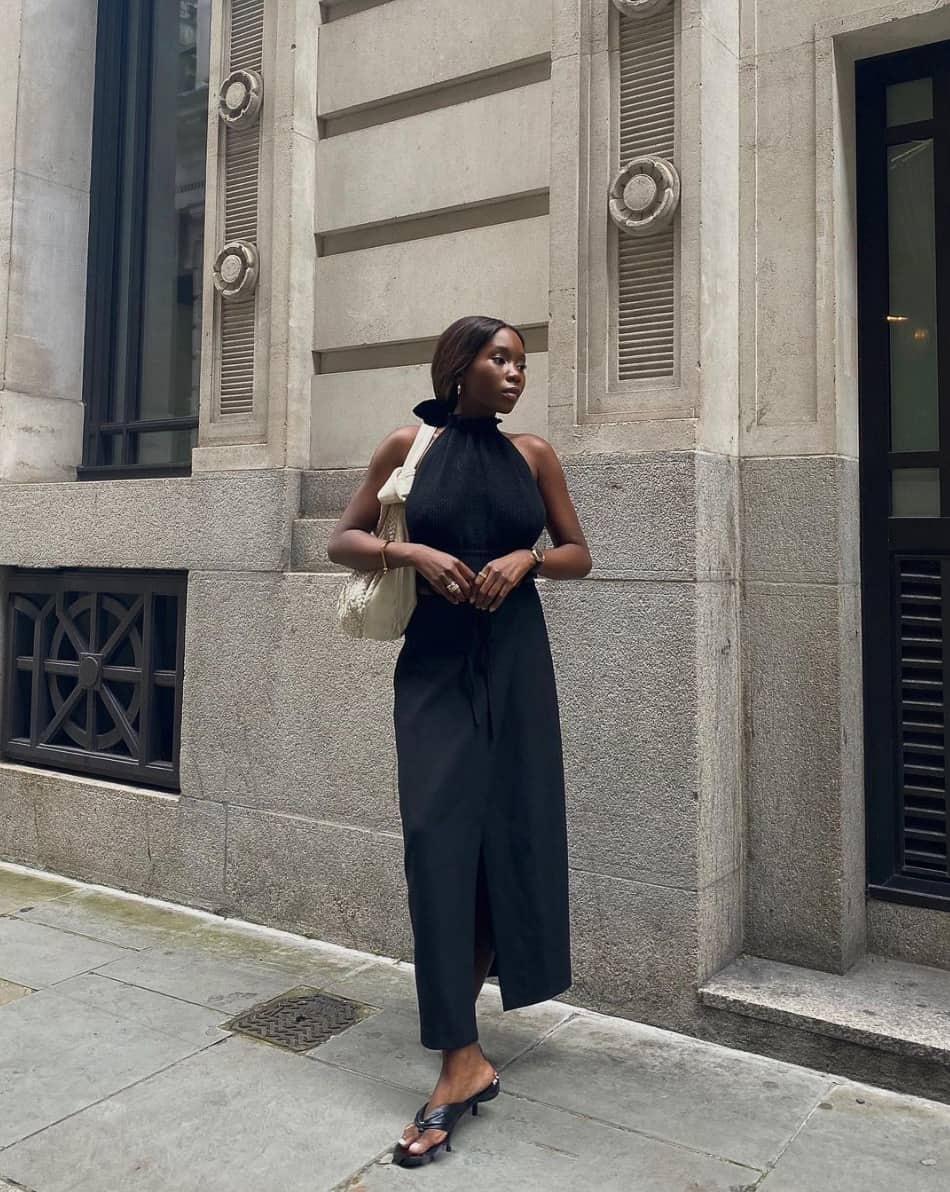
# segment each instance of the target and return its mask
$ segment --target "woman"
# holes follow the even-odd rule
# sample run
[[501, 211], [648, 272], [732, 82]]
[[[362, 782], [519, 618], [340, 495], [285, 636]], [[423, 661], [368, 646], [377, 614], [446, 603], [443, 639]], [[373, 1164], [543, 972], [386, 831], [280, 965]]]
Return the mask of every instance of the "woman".
[[[430, 370], [435, 397], [418, 403], [412, 412], [438, 428], [419, 462], [405, 509], [409, 542], [382, 543], [372, 532], [381, 510], [375, 494], [407, 454], [419, 426], [399, 427], [378, 444], [362, 482], [334, 529], [326, 551], [332, 561], [358, 569], [389, 567], [415, 567], [417, 599], [394, 670], [394, 716], [400, 807], [422, 1045], [442, 1052], [442, 1070], [432, 1094], [394, 1148], [393, 1161], [410, 1167], [429, 1161], [444, 1148], [461, 1113], [498, 1094], [498, 1074], [479, 1047], [474, 1004], [486, 976], [497, 975], [504, 1011], [552, 998], [571, 985], [566, 821], [558, 699], [546, 625], [534, 578], [566, 579], [585, 576], [593, 564], [556, 453], [546, 440], [534, 434], [505, 434], [498, 416], [513, 410], [526, 384], [525, 342], [517, 330], [498, 319], [470, 315], [451, 323], [438, 340]], [[535, 545], [546, 525], [555, 547], [543, 551]]]

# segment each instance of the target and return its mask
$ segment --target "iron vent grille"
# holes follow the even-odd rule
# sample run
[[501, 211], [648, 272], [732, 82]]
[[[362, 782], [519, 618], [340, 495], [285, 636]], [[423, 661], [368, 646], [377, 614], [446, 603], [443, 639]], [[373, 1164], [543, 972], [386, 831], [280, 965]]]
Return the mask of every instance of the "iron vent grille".
[[[641, 380], [672, 379], [675, 374], [675, 239], [678, 220], [650, 237], [631, 237], [614, 230], [617, 244], [617, 380]], [[619, 17], [619, 165], [645, 153], [673, 159], [675, 147], [675, 63], [674, 4], [649, 18]]]
[[[222, 302], [220, 386], [218, 405], [218, 416], [249, 418], [254, 412], [256, 301], [254, 296], [247, 300]], [[258, 119], [250, 128], [228, 128], [225, 134], [225, 197], [224, 210], [225, 240], [245, 239], [257, 244], [260, 181], [261, 123]], [[229, 68], [262, 71], [264, 0], [232, 0], [228, 52]]]
[[948, 561], [938, 558], [896, 557], [896, 594], [899, 630], [897, 636], [898, 731], [896, 741], [899, 806], [898, 844], [900, 871], [909, 876], [940, 880], [949, 880], [945, 728], [944, 571]]
[[186, 580], [184, 573], [70, 572], [12, 570], [9, 577], [6, 610], [5, 693], [2, 724], [2, 754], [10, 760], [178, 790]]

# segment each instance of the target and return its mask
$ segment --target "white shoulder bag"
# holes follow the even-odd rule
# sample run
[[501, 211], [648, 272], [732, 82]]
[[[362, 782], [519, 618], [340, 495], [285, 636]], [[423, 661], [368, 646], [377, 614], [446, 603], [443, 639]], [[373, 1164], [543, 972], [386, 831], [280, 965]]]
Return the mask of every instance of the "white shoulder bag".
[[[394, 640], [401, 636], [415, 608], [416, 600], [416, 569], [411, 566], [372, 570], [352, 570], [340, 589], [337, 606], [338, 618], [343, 631], [352, 637], [379, 640]], [[415, 476], [416, 465], [429, 444], [437, 427], [423, 422], [418, 431], [404, 463], [394, 469], [377, 494], [381, 509], [379, 521], [374, 532], [378, 538], [390, 541], [407, 541], [408, 535], [404, 506]]]

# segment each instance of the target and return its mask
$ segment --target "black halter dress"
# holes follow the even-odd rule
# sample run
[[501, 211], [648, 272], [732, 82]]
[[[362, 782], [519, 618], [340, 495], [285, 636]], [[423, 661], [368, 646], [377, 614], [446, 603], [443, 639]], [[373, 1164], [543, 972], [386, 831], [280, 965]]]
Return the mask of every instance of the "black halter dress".
[[[399, 798], [422, 1045], [433, 1049], [461, 1047], [478, 1039], [472, 992], [477, 913], [488, 926], [495, 953], [488, 975], [497, 975], [504, 1011], [552, 998], [571, 986], [567, 839], [561, 732], [554, 668], [543, 611], [534, 576], [529, 572], [494, 612], [448, 601], [416, 573], [417, 599], [393, 673]], [[426, 421], [445, 427], [420, 459], [405, 510], [410, 541], [426, 544], [455, 555], [477, 572], [486, 562], [537, 542], [545, 526], [546, 508], [528, 462], [500, 428], [496, 416], [460, 416], [432, 398], [413, 409]]]

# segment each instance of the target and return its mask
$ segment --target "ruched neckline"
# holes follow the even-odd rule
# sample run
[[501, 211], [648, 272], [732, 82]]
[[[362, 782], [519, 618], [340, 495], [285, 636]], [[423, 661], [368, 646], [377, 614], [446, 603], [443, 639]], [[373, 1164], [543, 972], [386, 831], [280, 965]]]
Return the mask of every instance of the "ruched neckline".
[[483, 416], [465, 416], [452, 412], [448, 417], [446, 425], [468, 433], [493, 433], [502, 420], [498, 417], [493, 415]]
[[419, 402], [411, 411], [428, 424], [439, 427], [449, 426], [466, 433], [477, 434], [487, 434], [496, 433], [501, 420], [497, 415], [461, 415], [450, 408], [446, 402], [436, 398], [432, 398]]

